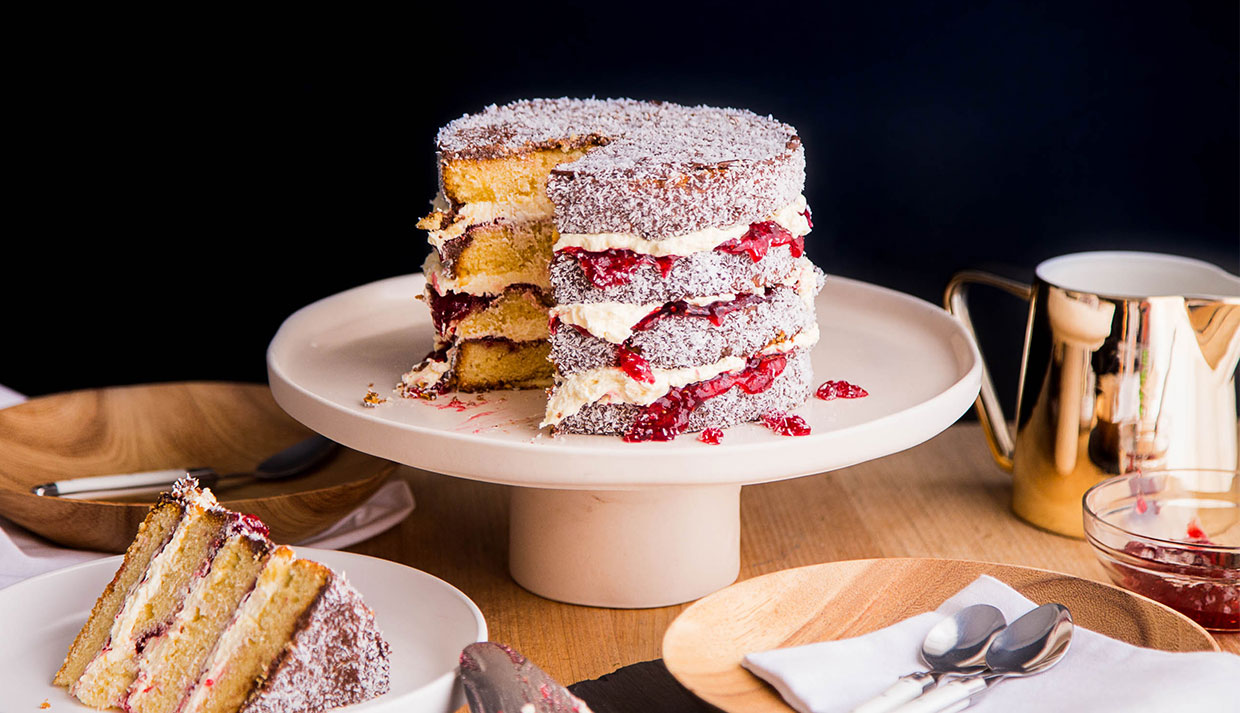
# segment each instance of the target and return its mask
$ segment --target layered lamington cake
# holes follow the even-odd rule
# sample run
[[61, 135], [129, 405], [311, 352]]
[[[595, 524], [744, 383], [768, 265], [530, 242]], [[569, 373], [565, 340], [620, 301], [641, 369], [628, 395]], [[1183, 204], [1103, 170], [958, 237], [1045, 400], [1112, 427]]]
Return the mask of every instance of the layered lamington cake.
[[[805, 161], [801, 141], [792, 126], [747, 111], [628, 100], [525, 100], [467, 115], [443, 128], [438, 137], [441, 192], [437, 209], [424, 221], [435, 249], [426, 263], [427, 294], [438, 336], [436, 351], [402, 380], [406, 389], [420, 392], [536, 384], [542, 377], [551, 379], [544, 425], [565, 433], [618, 435], [630, 441], [659, 440], [779, 414], [802, 403], [811, 393], [810, 349], [819, 339], [813, 302], [824, 276], [803, 253], [812, 221], [803, 196]], [[479, 373], [481, 360], [468, 356], [475, 341], [490, 349], [487, 374]], [[542, 344], [549, 357], [547, 373], [533, 373], [531, 357]], [[495, 258], [484, 266], [478, 258], [463, 264], [460, 257], [473, 249]], [[542, 316], [542, 332], [531, 323], [535, 314]]]

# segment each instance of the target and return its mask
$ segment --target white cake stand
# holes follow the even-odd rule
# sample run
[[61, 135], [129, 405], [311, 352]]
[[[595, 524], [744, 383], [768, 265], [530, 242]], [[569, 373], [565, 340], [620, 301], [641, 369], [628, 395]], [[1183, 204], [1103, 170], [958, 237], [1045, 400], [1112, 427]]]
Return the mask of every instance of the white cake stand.
[[[689, 433], [672, 442], [630, 444], [608, 436], [553, 436], [538, 429], [546, 399], [541, 390], [445, 395], [433, 401], [400, 398], [392, 392], [401, 375], [430, 350], [433, 331], [427, 308], [413, 298], [423, 291], [424, 278], [419, 274], [381, 280], [316, 302], [291, 315], [276, 333], [267, 354], [271, 390], [280, 407], [310, 428], [350, 448], [434, 472], [511, 486], [510, 572], [520, 585], [541, 596], [570, 603], [623, 608], [653, 607], [687, 602], [733, 583], [739, 572], [740, 486], [830, 471], [900, 451], [929, 439], [956, 421], [977, 397], [982, 372], [976, 346], [963, 327], [940, 308], [895, 291], [839, 277], [829, 277], [817, 303], [822, 338], [812, 355], [816, 381], [843, 379], [866, 388], [870, 396], [857, 400], [810, 401], [796, 410], [813, 428], [807, 437], [780, 436], [754, 423], [728, 428], [720, 445], [706, 445]], [[372, 409], [362, 405], [370, 386], [388, 401]]]

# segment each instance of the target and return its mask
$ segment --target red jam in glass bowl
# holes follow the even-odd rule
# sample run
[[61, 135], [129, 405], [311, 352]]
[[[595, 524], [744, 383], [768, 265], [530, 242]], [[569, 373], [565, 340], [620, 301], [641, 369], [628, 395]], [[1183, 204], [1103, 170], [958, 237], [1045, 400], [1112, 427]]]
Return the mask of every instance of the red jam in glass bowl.
[[1100, 482], [1088, 491], [1083, 499], [1085, 536], [1113, 582], [1179, 611], [1206, 628], [1218, 631], [1240, 631], [1240, 473], [1224, 470], [1171, 470], [1123, 475]]

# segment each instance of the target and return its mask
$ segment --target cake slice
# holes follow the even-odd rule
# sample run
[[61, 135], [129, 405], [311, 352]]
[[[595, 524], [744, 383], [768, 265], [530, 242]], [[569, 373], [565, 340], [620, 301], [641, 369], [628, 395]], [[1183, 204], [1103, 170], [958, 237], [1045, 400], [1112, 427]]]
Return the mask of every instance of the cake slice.
[[181, 711], [195, 713], [321, 711], [366, 700], [388, 689], [388, 646], [380, 635], [371, 612], [345, 578], [317, 562], [296, 558], [290, 548], [280, 546], [270, 556], [252, 591], [246, 597], [219, 638]]
[[265, 538], [254, 537], [248, 533], [236, 533], [228, 538], [211, 561], [210, 570], [185, 600], [175, 618], [165, 630], [147, 642], [137, 661], [137, 674], [124, 699], [124, 707], [131, 713], [150, 713], [177, 710], [187, 691], [196, 685], [206, 661], [242, 601], [252, 590], [270, 555], [273, 545]]
[[111, 624], [106, 640], [70, 687], [70, 692], [84, 703], [98, 708], [119, 707], [137, 672], [137, 656], [150, 637], [163, 631], [202, 570], [211, 560], [211, 550], [226, 528], [236, 520], [226, 510], [219, 508], [214, 496], [208, 491], [183, 484], [172, 493], [172, 498], [181, 504], [183, 514], [176, 528], [157, 556], [151, 559], [141, 577], [130, 589]]
[[141, 524], [134, 540], [127, 549], [121, 565], [94, 605], [87, 622], [79, 632], [72, 644], [61, 667], [52, 681], [55, 685], [67, 687], [75, 683], [107, 642], [114, 621], [127, 600], [129, 593], [144, 575], [151, 560], [162, 550], [181, 520], [185, 512], [185, 503], [173, 495], [165, 495], [158, 500]]
[[99, 599], [53, 680], [81, 701], [97, 708], [117, 707], [136, 713], [191, 711], [317, 711], [367, 700], [388, 691], [388, 648], [368, 608], [343, 576], [316, 562], [296, 558], [291, 548], [275, 546], [269, 539], [266, 527], [256, 518], [226, 509], [191, 479], [185, 479], [159, 500], [146, 517], [115, 576]]

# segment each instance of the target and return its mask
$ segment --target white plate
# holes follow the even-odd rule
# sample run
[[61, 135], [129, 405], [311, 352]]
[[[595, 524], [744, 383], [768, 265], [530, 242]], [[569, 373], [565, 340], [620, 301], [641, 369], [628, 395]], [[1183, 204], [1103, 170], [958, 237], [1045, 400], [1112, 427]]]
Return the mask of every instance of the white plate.
[[[344, 574], [374, 611], [380, 628], [391, 647], [391, 688], [386, 695], [339, 711], [420, 711], [447, 713], [465, 703], [456, 676], [459, 653], [467, 644], [487, 639], [486, 622], [476, 605], [456, 588], [426, 573], [386, 560], [345, 552], [296, 547], [297, 555], [321, 562]], [[0, 590], [0, 628], [4, 641], [0, 656], [0, 690], [5, 710], [38, 711], [44, 701], [50, 702], [50, 711], [93, 711], [50, 682], [98, 597], [118, 569], [122, 556], [114, 556], [44, 574]]]
[[[721, 446], [706, 445], [687, 435], [668, 443], [623, 443], [619, 438], [599, 436], [551, 436], [537, 429], [546, 405], [542, 389], [460, 396], [461, 411], [451, 407], [453, 394], [431, 401], [399, 398], [391, 391], [403, 373], [430, 351], [433, 329], [427, 307], [413, 298], [423, 292], [424, 278], [419, 274], [379, 281], [332, 296], [301, 309], [284, 322], [268, 349], [269, 377], [274, 396], [282, 408], [309, 427], [352, 448], [434, 472], [505, 484], [563, 489], [623, 489], [665, 485], [751, 484], [833, 470], [903, 450], [925, 441], [955, 422], [973, 403], [980, 387], [981, 367], [976, 347], [962, 325], [937, 306], [899, 292], [831, 275], [816, 303], [822, 336], [812, 355], [816, 381], [843, 379], [868, 389], [869, 398], [825, 402], [814, 398], [796, 410], [812, 426], [812, 436], [781, 437], [754, 423], [727, 428]], [[370, 384], [388, 403], [366, 409], [362, 401]]]

